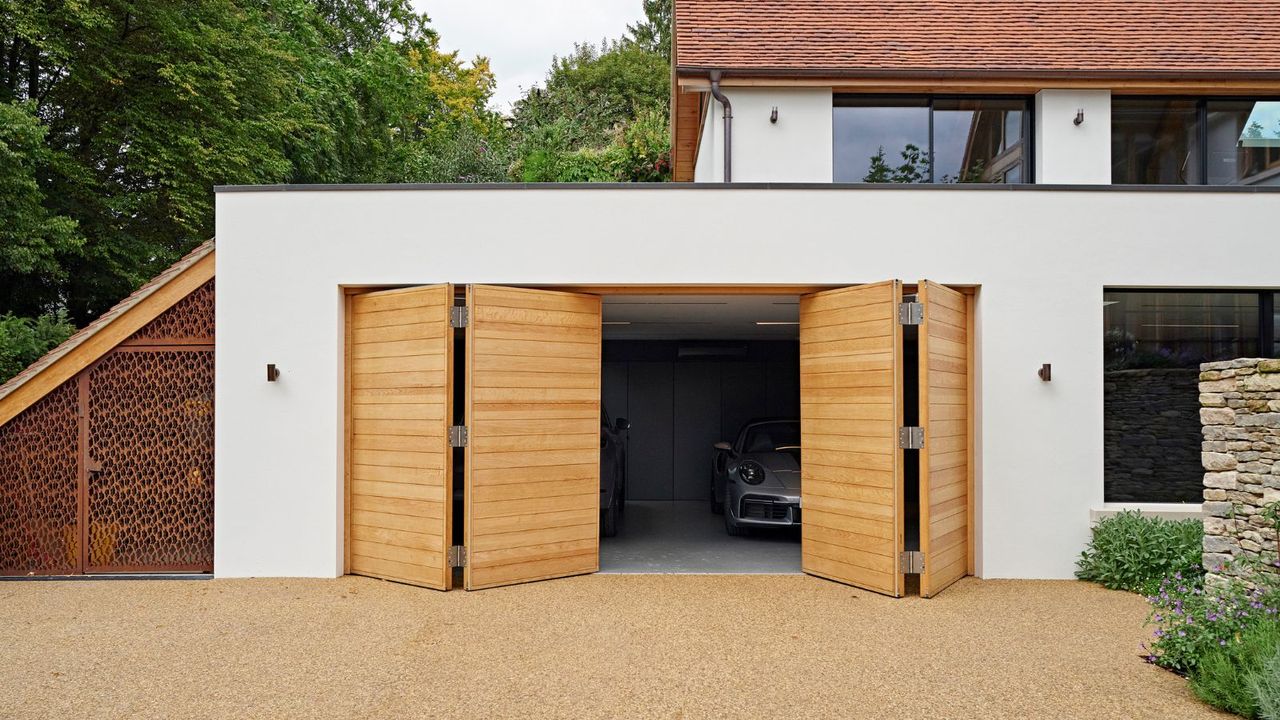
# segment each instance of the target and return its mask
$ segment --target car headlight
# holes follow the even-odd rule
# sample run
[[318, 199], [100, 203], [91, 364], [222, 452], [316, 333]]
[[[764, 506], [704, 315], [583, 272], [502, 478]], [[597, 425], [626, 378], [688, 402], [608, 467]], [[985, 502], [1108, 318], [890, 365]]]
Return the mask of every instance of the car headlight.
[[745, 483], [751, 485], [758, 485], [764, 481], [765, 477], [765, 470], [762, 465], [754, 461], [748, 460], [740, 464], [738, 468], [738, 474], [740, 479]]

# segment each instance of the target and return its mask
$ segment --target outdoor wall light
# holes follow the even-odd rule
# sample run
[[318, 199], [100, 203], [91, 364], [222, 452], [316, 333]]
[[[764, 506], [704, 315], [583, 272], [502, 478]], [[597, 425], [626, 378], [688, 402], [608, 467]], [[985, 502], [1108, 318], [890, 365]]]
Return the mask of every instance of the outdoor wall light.
[[1041, 380], [1045, 382], [1051, 382], [1051, 364], [1045, 363], [1038, 371], [1038, 375]]
[[1083, 124], [1085, 119], [1084, 111], [1083, 109], [1079, 109], [1075, 118], [1073, 122], [1075, 126], [1079, 126]]
[[268, 382], [276, 382], [280, 376], [280, 371], [276, 364], [268, 364], [266, 372]]
[[777, 124], [779, 115], [779, 110], [777, 106], [775, 106], [772, 108], [770, 120], [771, 124]]

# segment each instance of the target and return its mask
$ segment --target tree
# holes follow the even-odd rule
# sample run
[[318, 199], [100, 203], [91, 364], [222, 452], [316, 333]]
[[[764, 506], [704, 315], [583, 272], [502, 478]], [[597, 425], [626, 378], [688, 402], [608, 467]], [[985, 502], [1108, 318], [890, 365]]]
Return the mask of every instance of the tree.
[[908, 143], [900, 153], [903, 163], [895, 167], [889, 167], [883, 146], [879, 147], [878, 152], [870, 158], [868, 174], [862, 180], [866, 183], [887, 183], [910, 184], [930, 182], [930, 164], [928, 156], [915, 144]]
[[631, 40], [643, 48], [658, 54], [669, 62], [671, 57], [672, 5], [672, 0], [643, 0], [643, 6], [646, 17], [645, 21], [627, 27]]

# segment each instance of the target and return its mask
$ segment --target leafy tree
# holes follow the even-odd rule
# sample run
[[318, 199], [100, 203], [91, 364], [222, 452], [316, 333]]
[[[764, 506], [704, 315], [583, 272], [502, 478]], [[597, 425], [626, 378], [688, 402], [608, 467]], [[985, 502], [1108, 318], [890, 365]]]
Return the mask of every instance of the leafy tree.
[[10, 378], [68, 338], [76, 330], [67, 320], [65, 313], [43, 315], [34, 319], [19, 318], [11, 314], [0, 315], [0, 378]]
[[639, 23], [628, 26], [628, 31], [633, 41], [646, 50], [657, 53], [669, 62], [671, 57], [672, 0], [642, 0], [646, 19]]
[[868, 183], [888, 183], [911, 184], [928, 182], [930, 175], [929, 158], [917, 145], [908, 143], [901, 152], [902, 163], [896, 167], [892, 167], [888, 164], [883, 146], [879, 148], [876, 154], [870, 158], [869, 171], [862, 181]]

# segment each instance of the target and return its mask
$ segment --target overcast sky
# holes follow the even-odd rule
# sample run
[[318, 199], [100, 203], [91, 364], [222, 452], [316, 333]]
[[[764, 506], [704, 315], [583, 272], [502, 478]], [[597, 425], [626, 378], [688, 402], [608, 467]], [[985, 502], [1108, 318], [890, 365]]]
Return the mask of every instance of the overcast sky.
[[616, 38], [625, 34], [627, 24], [643, 18], [642, 0], [413, 0], [417, 9], [430, 15], [434, 29], [440, 34], [442, 51], [458, 50], [467, 61], [480, 54], [489, 57], [498, 82], [492, 105], [503, 112], [510, 112], [510, 103], [522, 95], [521, 90], [543, 82], [553, 56], [568, 54], [576, 42], [588, 41], [596, 43], [605, 38]]

